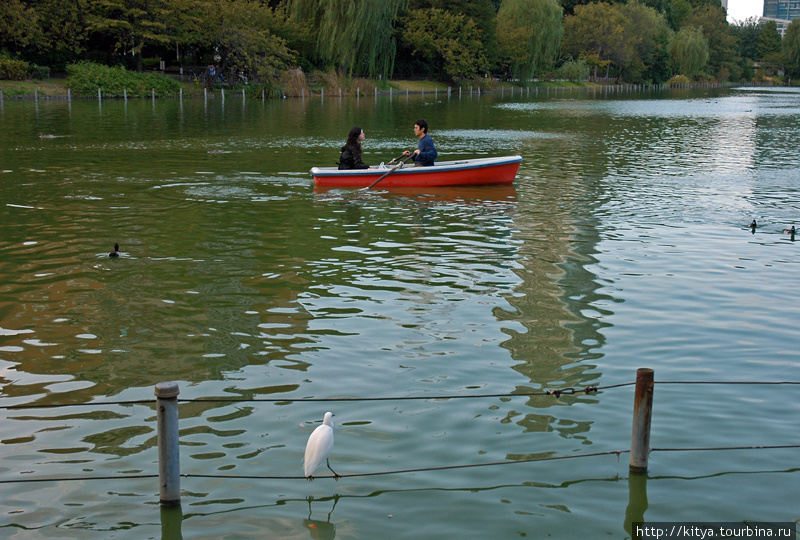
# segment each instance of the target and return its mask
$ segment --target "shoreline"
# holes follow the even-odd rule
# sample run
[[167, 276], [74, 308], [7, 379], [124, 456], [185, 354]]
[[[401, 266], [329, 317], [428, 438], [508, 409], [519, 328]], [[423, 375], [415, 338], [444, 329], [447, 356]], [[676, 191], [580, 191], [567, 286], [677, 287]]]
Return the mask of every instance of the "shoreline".
[[[246, 96], [245, 87], [219, 88], [206, 92], [192, 88], [190, 92], [184, 91], [178, 94], [162, 95], [155, 94], [143, 96], [105, 95], [99, 90], [98, 95], [86, 96], [72, 94], [65, 85], [48, 84], [45, 91], [38, 87], [26, 90], [15, 88], [9, 96], [3, 88], [4, 84], [0, 84], [0, 101], [43, 101], [156, 99], [211, 98], [279, 99], [294, 98], [356, 97], [410, 95], [441, 94], [449, 96], [457, 95], [506, 94], [512, 95], [567, 94], [586, 92], [605, 94], [651, 90], [679, 89], [728, 88], [747, 86], [769, 87], [780, 86], [771, 81], [761, 82], [739, 82], [642, 85], [630, 84], [608, 84], [592, 82], [574, 83], [567, 81], [548, 82], [524, 87], [511, 83], [498, 83], [494, 89], [486, 89], [479, 87], [440, 87], [434, 82], [431, 89], [420, 88], [420, 83], [415, 81], [414, 90], [409, 84], [402, 89], [379, 90], [375, 88], [373, 92], [341, 91], [333, 93], [309, 91], [294, 95], [268, 96], [263, 90], [261, 95]], [[395, 81], [392, 86], [403, 85], [405, 81]]]

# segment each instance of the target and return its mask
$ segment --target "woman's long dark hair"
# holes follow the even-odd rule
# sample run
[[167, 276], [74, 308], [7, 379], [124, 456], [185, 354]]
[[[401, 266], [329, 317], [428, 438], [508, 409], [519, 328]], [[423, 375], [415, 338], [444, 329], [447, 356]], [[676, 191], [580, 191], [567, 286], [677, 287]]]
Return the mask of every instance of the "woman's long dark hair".
[[362, 152], [361, 144], [359, 140], [362, 130], [361, 126], [353, 126], [349, 132], [346, 144], [348, 146], [352, 146], [357, 149], [359, 156]]

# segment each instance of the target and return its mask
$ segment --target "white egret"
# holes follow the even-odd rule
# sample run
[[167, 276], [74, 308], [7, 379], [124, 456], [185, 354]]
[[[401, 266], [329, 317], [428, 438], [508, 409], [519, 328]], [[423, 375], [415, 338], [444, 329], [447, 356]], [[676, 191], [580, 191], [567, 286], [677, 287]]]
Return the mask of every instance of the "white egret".
[[333, 474], [335, 479], [338, 480], [339, 476], [330, 466], [328, 458], [334, 444], [334, 438], [332, 416], [332, 412], [326, 412], [324, 416], [323, 423], [316, 428], [310, 436], [306, 445], [304, 459], [304, 474], [309, 481], [313, 480], [313, 473], [324, 461]]

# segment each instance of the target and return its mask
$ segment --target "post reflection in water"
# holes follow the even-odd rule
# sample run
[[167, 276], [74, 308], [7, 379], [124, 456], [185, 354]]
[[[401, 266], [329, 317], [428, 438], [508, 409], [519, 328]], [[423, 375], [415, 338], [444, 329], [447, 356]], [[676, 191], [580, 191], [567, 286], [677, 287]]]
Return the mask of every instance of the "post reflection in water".
[[182, 527], [183, 513], [180, 505], [174, 506], [167, 506], [161, 505], [160, 509], [161, 521], [161, 540], [183, 540], [182, 531]]
[[633, 534], [633, 523], [645, 522], [645, 513], [648, 508], [647, 487], [648, 473], [630, 472], [628, 479], [628, 504], [626, 508], [624, 524], [624, 528], [631, 538], [636, 538], [637, 536]]

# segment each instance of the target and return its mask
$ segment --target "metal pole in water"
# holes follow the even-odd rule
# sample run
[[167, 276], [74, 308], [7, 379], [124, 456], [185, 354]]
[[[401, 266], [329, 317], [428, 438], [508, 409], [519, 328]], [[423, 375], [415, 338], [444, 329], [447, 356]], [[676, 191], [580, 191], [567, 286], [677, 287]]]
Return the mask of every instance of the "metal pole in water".
[[654, 371], [649, 368], [639, 368], [637, 372], [635, 392], [629, 470], [633, 472], [646, 472], [648, 467], [649, 449], [654, 383]]
[[159, 490], [160, 504], [166, 506], [180, 505], [180, 465], [179, 442], [178, 413], [178, 402], [179, 388], [176, 382], [162, 382], [155, 385], [155, 394], [157, 398], [157, 433], [159, 468]]
[[102, 89], [98, 88], [98, 99], [100, 102], [102, 98], [101, 95], [101, 90]]

